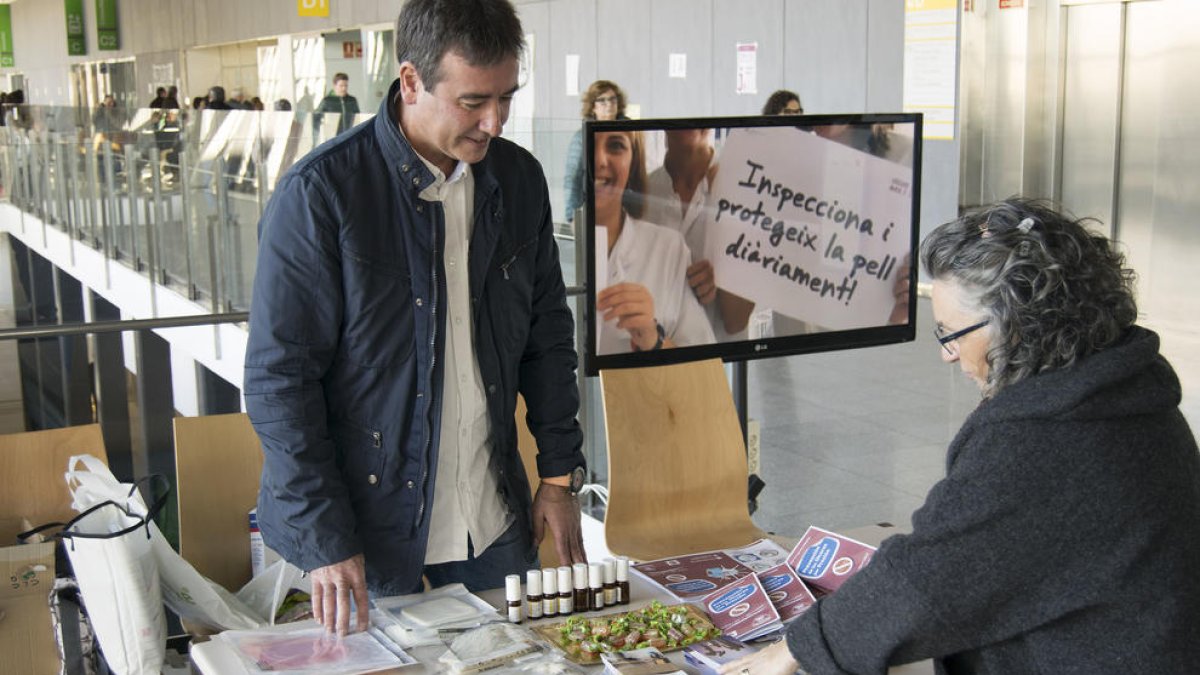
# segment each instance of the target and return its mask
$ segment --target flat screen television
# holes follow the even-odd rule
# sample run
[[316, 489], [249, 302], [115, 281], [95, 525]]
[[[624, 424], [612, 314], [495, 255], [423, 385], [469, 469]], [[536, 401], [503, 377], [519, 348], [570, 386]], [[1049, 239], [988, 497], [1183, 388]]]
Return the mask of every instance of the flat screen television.
[[922, 123], [919, 113], [593, 121], [584, 128], [588, 176], [585, 212], [588, 319], [585, 370], [592, 375], [605, 368], [638, 367], [717, 357], [730, 361], [863, 347], [914, 340], [915, 330], [916, 249], [918, 245]]

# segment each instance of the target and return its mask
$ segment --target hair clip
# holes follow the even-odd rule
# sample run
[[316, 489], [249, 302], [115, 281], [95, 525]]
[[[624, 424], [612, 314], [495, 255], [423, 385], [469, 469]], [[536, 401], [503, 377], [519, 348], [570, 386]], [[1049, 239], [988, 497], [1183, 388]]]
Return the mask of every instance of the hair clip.
[[1035, 221], [1030, 217], [1026, 217], [1017, 225], [1017, 229], [1018, 229], [1024, 234], [1028, 234], [1035, 224]]

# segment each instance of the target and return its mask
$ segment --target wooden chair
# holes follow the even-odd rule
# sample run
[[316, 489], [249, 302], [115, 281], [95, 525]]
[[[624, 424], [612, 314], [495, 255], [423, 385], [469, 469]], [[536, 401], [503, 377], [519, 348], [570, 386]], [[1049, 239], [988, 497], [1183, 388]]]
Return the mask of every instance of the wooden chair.
[[751, 522], [747, 500], [747, 466], [745, 446], [725, 372], [719, 359], [649, 368], [606, 370], [600, 374], [608, 445], [609, 502], [604, 523], [607, 545], [612, 552], [643, 560], [744, 545], [767, 535]]
[[263, 461], [260, 443], [246, 414], [238, 413], [195, 417], [175, 417], [174, 424], [180, 530], [180, 554], [202, 574], [233, 593], [251, 579], [248, 513], [256, 504]]
[[70, 507], [71, 499], [64, 476], [71, 455], [90, 454], [108, 462], [99, 424], [91, 424], [49, 430], [0, 435], [0, 475], [3, 479], [0, 489], [0, 546], [15, 544], [15, 535], [31, 526], [37, 526], [50, 522], [66, 522], [78, 514]]

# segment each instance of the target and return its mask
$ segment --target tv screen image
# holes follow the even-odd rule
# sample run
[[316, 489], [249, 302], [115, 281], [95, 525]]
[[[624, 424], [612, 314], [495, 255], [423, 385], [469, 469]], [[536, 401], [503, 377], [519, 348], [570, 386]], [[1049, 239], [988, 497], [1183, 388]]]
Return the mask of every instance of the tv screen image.
[[912, 341], [915, 333], [915, 255], [919, 231], [921, 117], [917, 113], [640, 120], [589, 122], [585, 130], [589, 179], [586, 209], [588, 321], [584, 368], [591, 375], [604, 368], [647, 366], [716, 357], [739, 360]]

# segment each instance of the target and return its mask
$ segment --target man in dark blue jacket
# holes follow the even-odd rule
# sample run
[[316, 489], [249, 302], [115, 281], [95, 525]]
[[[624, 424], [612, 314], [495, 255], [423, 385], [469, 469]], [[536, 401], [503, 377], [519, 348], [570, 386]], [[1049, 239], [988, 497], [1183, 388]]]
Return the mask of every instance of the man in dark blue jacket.
[[[575, 492], [583, 474], [572, 316], [567, 306], [544, 173], [531, 154], [499, 137], [517, 87], [523, 32], [510, 0], [409, 0], [397, 20], [396, 43], [400, 73], [373, 122], [352, 129], [303, 158], [281, 181], [262, 218], [245, 371], [246, 406], [263, 445], [265, 459], [257, 514], [266, 544], [312, 575], [314, 614], [329, 630], [347, 631], [353, 598], [358, 630], [367, 625], [367, 596], [419, 591], [424, 575], [434, 586], [459, 580], [474, 590], [502, 585], [503, 576], [536, 565], [536, 545], [548, 528], [563, 564], [584, 560]], [[537, 441], [540, 484], [532, 500], [516, 445], [515, 404], [518, 391], [527, 402], [529, 427]]]

